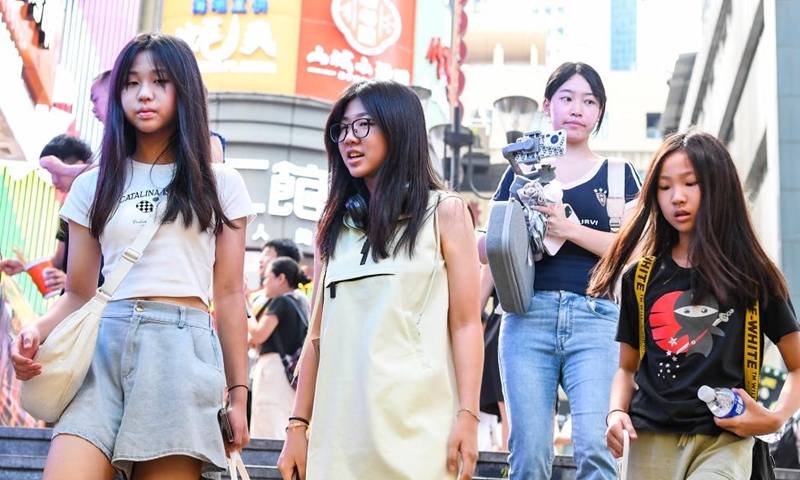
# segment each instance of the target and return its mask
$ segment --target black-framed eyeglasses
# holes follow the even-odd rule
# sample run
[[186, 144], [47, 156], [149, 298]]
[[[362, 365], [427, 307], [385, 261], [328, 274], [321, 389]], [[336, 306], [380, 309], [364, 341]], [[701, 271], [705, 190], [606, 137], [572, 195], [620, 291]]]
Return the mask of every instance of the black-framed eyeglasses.
[[330, 138], [336, 143], [340, 143], [344, 141], [347, 135], [348, 128], [352, 129], [353, 135], [359, 139], [365, 138], [370, 133], [370, 127], [375, 124], [372, 119], [366, 118], [356, 119], [356, 120], [349, 124], [345, 123], [339, 123], [331, 125], [329, 131]]

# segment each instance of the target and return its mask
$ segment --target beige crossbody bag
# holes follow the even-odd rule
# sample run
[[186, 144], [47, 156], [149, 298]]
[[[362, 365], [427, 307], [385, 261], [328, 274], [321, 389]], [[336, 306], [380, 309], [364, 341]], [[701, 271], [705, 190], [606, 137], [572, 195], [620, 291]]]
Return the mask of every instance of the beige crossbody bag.
[[21, 400], [23, 408], [34, 417], [49, 422], [57, 421], [82, 384], [88, 371], [94, 352], [101, 319], [104, 309], [130, 270], [137, 262], [160, 226], [160, 222], [156, 221], [158, 217], [154, 214], [134, 240], [133, 244], [124, 251], [117, 266], [106, 279], [93, 298], [78, 310], [68, 316], [56, 326], [40, 346], [33, 360], [43, 366], [40, 374], [22, 383]]

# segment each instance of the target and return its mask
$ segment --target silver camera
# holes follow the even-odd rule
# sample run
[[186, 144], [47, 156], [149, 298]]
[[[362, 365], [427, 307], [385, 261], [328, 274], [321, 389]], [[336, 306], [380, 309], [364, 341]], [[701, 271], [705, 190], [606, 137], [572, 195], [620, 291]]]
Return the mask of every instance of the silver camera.
[[540, 163], [542, 159], [552, 157], [565, 155], [566, 151], [566, 132], [564, 129], [549, 133], [543, 133], [539, 131], [535, 131], [526, 133], [515, 142], [503, 147], [502, 152], [503, 156], [508, 160], [516, 174], [528, 176], [530, 173], [525, 174], [519, 164], [532, 165], [534, 166]]

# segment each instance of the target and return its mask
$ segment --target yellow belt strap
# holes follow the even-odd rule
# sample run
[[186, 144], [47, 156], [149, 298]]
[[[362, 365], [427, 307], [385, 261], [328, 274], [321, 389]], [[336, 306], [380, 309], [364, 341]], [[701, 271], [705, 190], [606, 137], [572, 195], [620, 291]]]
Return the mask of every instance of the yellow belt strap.
[[760, 379], [761, 357], [761, 337], [759, 315], [759, 305], [757, 301], [754, 306], [747, 309], [744, 337], [744, 361], [745, 383], [745, 389], [750, 396], [755, 400], [757, 400], [758, 391]]
[[640, 361], [643, 357], [645, 352], [645, 305], [644, 298], [646, 288], [653, 265], [655, 261], [655, 256], [641, 258], [637, 266], [634, 284], [638, 310], [639, 328], [638, 332], [639, 338], [639, 353]]

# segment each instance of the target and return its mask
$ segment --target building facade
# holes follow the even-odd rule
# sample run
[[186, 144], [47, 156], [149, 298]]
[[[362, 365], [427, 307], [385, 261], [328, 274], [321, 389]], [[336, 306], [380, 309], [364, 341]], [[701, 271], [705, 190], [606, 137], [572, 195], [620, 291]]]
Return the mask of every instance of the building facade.
[[637, 4], [639, 0], [611, 0], [611, 70], [620, 71], [627, 71], [635, 69], [637, 61]]
[[795, 30], [795, 22], [800, 16], [800, 3], [796, 0], [710, 0], [704, 7], [705, 22], [702, 46], [691, 68], [684, 102], [679, 104], [680, 95], [674, 95], [675, 104], [668, 104], [667, 108], [676, 108], [681, 112], [678, 126], [682, 129], [693, 125], [718, 137], [727, 145], [734, 159], [745, 187], [756, 229], [767, 251], [778, 264], [788, 279], [791, 294], [795, 299], [800, 293], [800, 221], [795, 206], [800, 199], [800, 168], [796, 159], [800, 156], [800, 80], [800, 39]]

